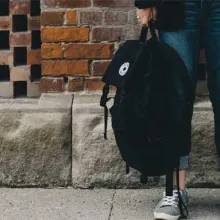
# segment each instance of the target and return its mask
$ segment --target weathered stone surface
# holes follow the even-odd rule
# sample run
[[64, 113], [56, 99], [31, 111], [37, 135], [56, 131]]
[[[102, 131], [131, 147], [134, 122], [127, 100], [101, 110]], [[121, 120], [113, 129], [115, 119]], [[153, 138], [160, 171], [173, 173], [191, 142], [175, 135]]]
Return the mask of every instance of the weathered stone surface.
[[[99, 105], [100, 95], [94, 95], [94, 92], [87, 96], [84, 92], [82, 95], [77, 94], [73, 105], [73, 123], [72, 154], [73, 158], [72, 171], [72, 176], [73, 186], [85, 188], [94, 187], [139, 187], [137, 188], [146, 187], [139, 184], [139, 172], [132, 171], [129, 175], [125, 175], [125, 165], [121, 158], [115, 142], [110, 123], [110, 119], [109, 117], [108, 132], [108, 140], [104, 140], [103, 133], [104, 129], [103, 118], [103, 109]], [[210, 103], [208, 102], [200, 102], [195, 105], [195, 111], [193, 121], [193, 148], [191, 156], [191, 165], [190, 172], [188, 172], [187, 182], [189, 186], [220, 186], [220, 173], [215, 171], [216, 161], [216, 154], [213, 139], [213, 115]], [[156, 178], [151, 184], [162, 184], [164, 179], [162, 177], [159, 183]]]
[[208, 187], [215, 186], [220, 186], [220, 173], [216, 171], [216, 158], [217, 158], [215, 145], [214, 142], [214, 117], [211, 106], [210, 102], [206, 101], [204, 102], [200, 102], [195, 105], [195, 110], [193, 120], [192, 144], [191, 162], [191, 166], [190, 171], [188, 175], [188, 181], [189, 185], [196, 186], [204, 186]]
[[125, 187], [131, 188], [136, 187], [143, 187], [139, 182], [139, 173], [133, 170], [127, 176], [125, 173], [125, 164], [122, 160], [115, 142], [109, 119], [108, 130], [108, 140], [105, 140], [103, 134], [104, 129], [103, 112], [103, 108], [99, 106], [100, 95], [95, 95], [92, 92], [91, 95], [83, 95], [77, 94], [74, 99], [73, 108], [73, 127], [72, 132], [73, 136], [72, 141], [72, 179], [73, 187], [87, 188], [92, 187], [114, 187], [118, 188]]
[[[46, 94], [38, 103], [34, 102], [16, 101], [7, 101], [7, 105], [4, 101], [0, 101], [0, 186], [65, 186], [70, 184], [71, 180], [71, 111], [72, 95], [60, 95], [54, 98]], [[57, 101], [56, 106], [52, 105], [53, 101]], [[59, 103], [63, 104], [61, 109]]]

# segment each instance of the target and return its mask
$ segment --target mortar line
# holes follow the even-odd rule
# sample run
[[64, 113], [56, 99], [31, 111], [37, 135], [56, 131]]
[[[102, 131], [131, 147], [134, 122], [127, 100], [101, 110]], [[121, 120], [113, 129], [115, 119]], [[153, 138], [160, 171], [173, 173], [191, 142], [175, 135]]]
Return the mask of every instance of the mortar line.
[[110, 210], [108, 218], [108, 220], [111, 220], [112, 213], [114, 205], [114, 200], [116, 193], [116, 189], [115, 189], [112, 197]]

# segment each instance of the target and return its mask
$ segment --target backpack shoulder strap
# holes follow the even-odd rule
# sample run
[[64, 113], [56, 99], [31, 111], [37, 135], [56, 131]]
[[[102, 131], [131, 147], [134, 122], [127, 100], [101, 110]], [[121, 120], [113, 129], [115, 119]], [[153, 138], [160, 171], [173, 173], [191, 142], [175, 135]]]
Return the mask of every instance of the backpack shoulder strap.
[[107, 103], [111, 98], [108, 97], [109, 91], [109, 84], [106, 83], [103, 88], [103, 91], [100, 102], [100, 106], [104, 107], [104, 138], [107, 139], [107, 132], [108, 116], [108, 109], [106, 103], [107, 105]]

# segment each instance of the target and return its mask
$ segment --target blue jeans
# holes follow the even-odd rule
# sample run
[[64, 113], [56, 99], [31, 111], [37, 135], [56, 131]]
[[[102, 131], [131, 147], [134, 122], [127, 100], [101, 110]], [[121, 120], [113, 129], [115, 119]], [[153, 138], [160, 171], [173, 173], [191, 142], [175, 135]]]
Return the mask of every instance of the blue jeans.
[[[196, 2], [191, 0], [189, 0], [185, 2], [185, 27], [179, 31], [173, 32], [159, 32], [160, 40], [168, 44], [176, 50], [184, 62], [191, 75], [191, 80], [194, 91], [194, 98], [195, 98], [197, 79], [198, 68], [200, 49], [200, 40], [204, 41], [204, 48], [206, 53], [207, 67], [207, 76], [209, 93], [213, 108], [215, 123], [215, 141], [218, 155], [220, 158], [220, 0], [213, 1], [201, 0]], [[180, 171], [188, 168], [189, 155], [191, 147], [191, 123], [193, 111], [193, 106], [191, 106], [192, 112], [190, 116], [189, 122], [184, 129], [184, 142], [186, 150], [183, 154], [180, 163]], [[203, 39], [201, 39], [200, 32], [202, 26], [204, 31]]]

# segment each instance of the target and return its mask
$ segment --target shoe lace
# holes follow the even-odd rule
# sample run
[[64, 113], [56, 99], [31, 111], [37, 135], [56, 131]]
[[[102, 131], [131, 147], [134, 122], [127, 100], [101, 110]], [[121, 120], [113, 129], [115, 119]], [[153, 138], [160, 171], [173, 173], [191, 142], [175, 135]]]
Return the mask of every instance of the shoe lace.
[[179, 203], [178, 194], [179, 193], [175, 192], [177, 190], [173, 191], [173, 195], [171, 196], [166, 196], [164, 195], [162, 202], [162, 204], [160, 205], [165, 206], [171, 206], [175, 208], [178, 207], [178, 201]]

